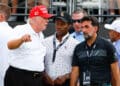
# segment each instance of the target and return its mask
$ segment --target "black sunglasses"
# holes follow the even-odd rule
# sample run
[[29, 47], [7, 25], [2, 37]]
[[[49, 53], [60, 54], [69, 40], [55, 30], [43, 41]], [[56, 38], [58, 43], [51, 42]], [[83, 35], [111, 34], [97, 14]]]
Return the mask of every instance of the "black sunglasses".
[[73, 20], [72, 18], [72, 23], [77, 23], [75, 22], [81, 23], [81, 19], [79, 19]]

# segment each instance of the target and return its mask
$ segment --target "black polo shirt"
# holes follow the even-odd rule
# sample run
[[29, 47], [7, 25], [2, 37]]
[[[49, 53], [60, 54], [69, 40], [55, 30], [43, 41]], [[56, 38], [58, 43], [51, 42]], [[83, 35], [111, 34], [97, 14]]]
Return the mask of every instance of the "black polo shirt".
[[91, 74], [91, 82], [98, 83], [103, 83], [110, 82], [111, 78], [111, 73], [110, 75], [111, 71], [110, 64], [111, 64], [116, 61], [117, 61], [116, 57], [115, 56], [115, 49], [113, 45], [105, 39], [103, 38], [97, 37], [95, 43], [90, 47], [88, 47], [85, 41], [76, 46], [74, 53], [73, 58], [72, 66], [79, 66], [80, 70], [80, 82], [84, 81], [83, 80], [83, 72], [87, 70], [89, 70]]

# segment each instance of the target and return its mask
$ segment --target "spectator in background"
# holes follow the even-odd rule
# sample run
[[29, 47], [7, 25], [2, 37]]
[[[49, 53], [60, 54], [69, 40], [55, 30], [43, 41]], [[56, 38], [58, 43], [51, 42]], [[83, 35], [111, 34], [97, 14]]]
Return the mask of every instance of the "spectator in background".
[[[116, 50], [116, 57], [118, 58], [119, 66], [119, 70], [120, 68], [120, 20], [118, 19], [116, 20], [115, 20], [111, 23], [113, 24], [105, 24], [105, 26], [104, 27], [109, 30], [109, 36], [111, 40], [112, 41], [114, 46], [115, 46]], [[112, 82], [113, 86], [116, 86], [114, 80], [113, 82], [114, 78], [113, 78]]]
[[27, 0], [28, 2], [27, 1], [28, 5], [29, 10], [30, 9], [36, 5], [42, 5], [40, 4], [47, 6], [48, 9], [49, 5], [49, 0]]
[[72, 14], [72, 23], [73, 25], [72, 26], [75, 31], [72, 33], [71, 32], [71, 36], [81, 42], [85, 40], [84, 39], [83, 33], [81, 29], [81, 20], [83, 17], [88, 15], [87, 12], [82, 9], [77, 9], [79, 10], [75, 10]]
[[115, 46], [116, 50], [116, 55], [119, 60], [119, 69], [120, 67], [120, 20], [119, 19], [114, 21], [113, 20], [112, 24], [105, 24], [105, 28], [109, 30], [109, 36], [111, 40], [112, 41], [114, 46]]
[[9, 66], [8, 62], [10, 57], [8, 55], [7, 40], [9, 39], [10, 35], [11, 35], [12, 29], [7, 22], [7, 21], [10, 16], [11, 11], [9, 6], [5, 4], [1, 3], [0, 4], [0, 86], [4, 86], [3, 82], [4, 84], [4, 78], [6, 71]]
[[27, 24], [21, 25], [19, 25], [15, 27], [13, 32], [13, 36], [8, 42], [8, 48], [10, 49], [10, 53], [11, 57], [10, 66], [7, 71], [5, 78], [5, 86], [43, 86], [42, 77], [42, 76], [44, 69], [44, 57], [46, 53], [46, 48], [42, 45], [41, 41], [41, 32], [46, 29], [48, 23], [48, 19], [52, 17], [53, 16], [52, 14], [48, 14], [48, 10], [47, 10], [46, 6], [42, 5], [40, 5], [32, 8], [29, 14], [29, 22], [28, 20]]
[[72, 65], [71, 80], [70, 86], [76, 86], [78, 77], [80, 78], [80, 86], [111, 86], [111, 79], [113, 76], [115, 81], [116, 86], [119, 86], [120, 84], [120, 75], [117, 58], [116, 58], [115, 54], [115, 50], [113, 45], [108, 41], [107, 40], [102, 38], [98, 36], [99, 24], [98, 20], [94, 17], [89, 16], [87, 17], [82, 18], [81, 22], [81, 26], [85, 39], [85, 41], [76, 46], [73, 57]]
[[[120, 0], [108, 0], [109, 2], [110, 14], [111, 15], [115, 15], [116, 13], [116, 8], [118, 10], [118, 14], [120, 14]], [[117, 4], [117, 5], [116, 6], [116, 4]]]
[[75, 46], [80, 42], [76, 40], [70, 36], [68, 32], [69, 28], [71, 25], [71, 18], [69, 14], [65, 13], [61, 13], [61, 15], [57, 16], [55, 19], [55, 27], [56, 31], [55, 34], [47, 38], [43, 41], [44, 46], [47, 48], [47, 52], [45, 58], [45, 71], [44, 80], [46, 85], [43, 86], [69, 86], [70, 77], [71, 69], [71, 65], [73, 52], [75, 47]]
[[[1, 4], [2, 3], [9, 5], [10, 5], [11, 9], [11, 14], [16, 14], [17, 12], [18, 0], [1, 0]], [[15, 21], [16, 20], [16, 16], [9, 16], [11, 17], [7, 20], [9, 21], [13, 21], [14, 20]]]
[[8, 0], [1, 0], [1, 4], [2, 3], [9, 5], [10, 2], [11, 4], [11, 9], [12, 7], [11, 12], [13, 14], [15, 14], [17, 11], [18, 0], [12, 0], [11, 2]]
[[[83, 40], [84, 42], [84, 38], [83, 33], [81, 29], [81, 20], [83, 17], [88, 15], [86, 11], [82, 9], [77, 9], [74, 11], [73, 12], [71, 16], [72, 16], [72, 26], [69, 31], [71, 33], [70, 37], [71, 36], [77, 40], [81, 43]], [[79, 79], [78, 82], [77, 86], [79, 86]], [[72, 31], [73, 31], [73, 32], [72, 33]]]

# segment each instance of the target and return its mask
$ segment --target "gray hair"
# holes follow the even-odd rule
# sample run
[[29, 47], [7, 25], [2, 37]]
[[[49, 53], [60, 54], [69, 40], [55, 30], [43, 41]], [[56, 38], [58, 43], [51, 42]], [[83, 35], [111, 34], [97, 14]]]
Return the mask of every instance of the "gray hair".
[[72, 14], [72, 15], [75, 14], [83, 13], [85, 15], [83, 16], [88, 16], [88, 13], [83, 9], [77, 9], [73, 11]]

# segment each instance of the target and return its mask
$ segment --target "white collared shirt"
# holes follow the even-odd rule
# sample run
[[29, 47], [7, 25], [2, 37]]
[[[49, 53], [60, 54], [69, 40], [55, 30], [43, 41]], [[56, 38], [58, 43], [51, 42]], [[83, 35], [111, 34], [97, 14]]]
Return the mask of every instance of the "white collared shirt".
[[12, 29], [8, 24], [7, 22], [0, 22], [0, 73], [3, 77], [5, 75], [5, 71], [6, 71], [9, 65], [8, 63], [9, 59], [8, 49], [7, 46], [7, 42], [9, 38], [12, 33]]
[[84, 32], [74, 32], [71, 34], [69, 35], [71, 36], [80, 42], [80, 43], [84, 41], [85, 39], [83, 33]]
[[43, 38], [41, 34], [43, 33], [39, 32], [41, 33], [35, 33], [35, 32], [29, 24], [30, 23], [28, 23], [24, 25], [20, 25], [14, 28], [14, 38], [18, 38], [26, 34], [29, 34], [31, 36], [31, 40], [33, 41], [29, 42], [24, 42], [19, 48], [11, 50], [10, 54], [12, 59], [11, 58], [10, 65], [17, 68], [22, 69], [33, 71], [40, 71], [38, 72], [44, 71], [44, 57], [46, 53], [46, 49], [41, 43], [41, 41]]
[[57, 48], [59, 44], [63, 42], [63, 40], [66, 40], [64, 39], [70, 35], [68, 34], [63, 37], [61, 42], [57, 39], [55, 39], [56, 45]]
[[[45, 70], [48, 74], [53, 80], [57, 78], [57, 77], [71, 72], [71, 65], [73, 52], [75, 47], [75, 46], [80, 42], [75, 39], [69, 36], [68, 40], [58, 49], [56, 53], [56, 57], [54, 62], [52, 61], [53, 57], [53, 51], [54, 49], [53, 44], [53, 40], [54, 36], [51, 36], [47, 38], [43, 41], [44, 46], [46, 46], [47, 52], [46, 56], [45, 57]], [[68, 35], [68, 34], [62, 39], [62, 43], [63, 41]], [[58, 42], [58, 43], [55, 44], [58, 46], [59, 42], [57, 39], [56, 38], [56, 42]]]
[[9, 51], [7, 47], [7, 42], [9, 38], [12, 33], [12, 29], [8, 24], [8, 23], [4, 21], [5, 22], [0, 22], [0, 86], [4, 86], [4, 78], [7, 68], [8, 70], [9, 64], [8, 62], [10, 57], [9, 56], [8, 51]]

